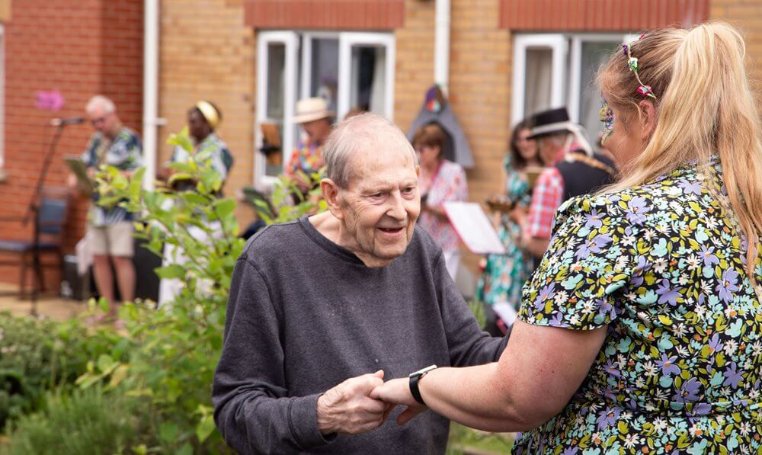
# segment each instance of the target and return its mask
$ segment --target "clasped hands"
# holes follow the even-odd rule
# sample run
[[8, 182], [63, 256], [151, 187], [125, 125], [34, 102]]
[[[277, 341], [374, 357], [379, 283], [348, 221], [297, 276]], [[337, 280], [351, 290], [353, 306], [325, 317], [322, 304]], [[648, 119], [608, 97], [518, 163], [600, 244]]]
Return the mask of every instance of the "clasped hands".
[[405, 377], [383, 382], [384, 372], [380, 370], [372, 374], [367, 374], [348, 379], [327, 391], [317, 399], [317, 417], [319, 431], [324, 434], [337, 433], [357, 434], [369, 431], [381, 426], [396, 405], [402, 405], [408, 407], [396, 418], [399, 425], [404, 424], [427, 408], [414, 400], [409, 389], [409, 379]]

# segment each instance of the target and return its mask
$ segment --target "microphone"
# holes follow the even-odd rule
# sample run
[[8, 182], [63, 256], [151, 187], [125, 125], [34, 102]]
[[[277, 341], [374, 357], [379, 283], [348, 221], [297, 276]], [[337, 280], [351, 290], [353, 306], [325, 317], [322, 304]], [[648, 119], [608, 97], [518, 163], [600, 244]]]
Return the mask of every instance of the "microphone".
[[81, 124], [85, 122], [85, 119], [82, 117], [73, 117], [69, 118], [55, 118], [50, 120], [50, 125], [52, 126], [61, 127], [59, 126], [76, 125]]

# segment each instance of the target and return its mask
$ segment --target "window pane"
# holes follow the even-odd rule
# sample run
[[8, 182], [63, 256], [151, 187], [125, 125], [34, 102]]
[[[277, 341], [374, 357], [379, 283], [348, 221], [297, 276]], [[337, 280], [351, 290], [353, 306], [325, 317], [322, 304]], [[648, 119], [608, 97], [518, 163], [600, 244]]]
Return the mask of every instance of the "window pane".
[[[269, 122], [273, 124], [277, 127], [278, 135], [281, 139], [283, 135], [284, 105], [285, 75], [285, 58], [286, 46], [282, 43], [272, 43], [268, 45], [267, 53], [267, 105], [266, 116]], [[266, 165], [265, 172], [267, 176], [275, 176], [282, 173], [282, 164], [275, 160], [268, 160]]]
[[354, 46], [352, 50], [350, 101], [350, 110], [370, 111], [381, 115], [385, 115], [385, 88], [386, 80], [385, 67], [386, 51], [384, 47]]
[[599, 89], [596, 85], [595, 79], [600, 66], [607, 61], [611, 53], [618, 50], [620, 43], [616, 41], [608, 42], [583, 42], [581, 47], [580, 82], [578, 89], [580, 94], [579, 119], [580, 124], [585, 127], [591, 145], [595, 144], [599, 135], [603, 131], [599, 116], [599, 112], [601, 105], [601, 97]]
[[337, 105], [337, 98], [338, 94], [337, 85], [338, 78], [339, 44], [338, 39], [317, 38], [312, 40], [311, 47], [312, 45], [311, 66], [309, 75], [310, 81], [310, 96], [317, 96], [322, 97], [328, 101], [329, 109], [335, 112]]
[[527, 48], [526, 55], [525, 88], [524, 117], [528, 117], [539, 111], [551, 108], [552, 84], [552, 58], [553, 54], [552, 49], [544, 48]]

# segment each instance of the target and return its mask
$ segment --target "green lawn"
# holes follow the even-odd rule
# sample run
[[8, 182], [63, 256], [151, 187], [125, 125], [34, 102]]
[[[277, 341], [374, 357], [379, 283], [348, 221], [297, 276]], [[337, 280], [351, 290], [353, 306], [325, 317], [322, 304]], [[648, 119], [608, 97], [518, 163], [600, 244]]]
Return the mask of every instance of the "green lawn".
[[492, 433], [475, 430], [465, 427], [456, 423], [451, 423], [450, 436], [447, 452], [448, 455], [471, 454], [505, 454], [510, 452], [513, 441], [513, 434], [509, 433]]

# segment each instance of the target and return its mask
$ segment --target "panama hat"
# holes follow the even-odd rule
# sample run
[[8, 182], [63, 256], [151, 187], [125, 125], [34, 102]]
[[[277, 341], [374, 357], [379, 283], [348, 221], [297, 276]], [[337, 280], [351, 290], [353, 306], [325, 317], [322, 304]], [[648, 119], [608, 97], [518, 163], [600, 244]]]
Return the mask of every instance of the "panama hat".
[[299, 100], [297, 103], [295, 116], [293, 117], [293, 121], [298, 124], [305, 123], [326, 118], [330, 118], [334, 116], [334, 113], [328, 109], [328, 105], [325, 99], [317, 97]]
[[528, 139], [534, 139], [545, 136], [564, 132], [574, 134], [575, 130], [575, 126], [570, 120], [567, 108], [563, 107], [539, 112], [533, 116], [531, 121], [532, 127]]

